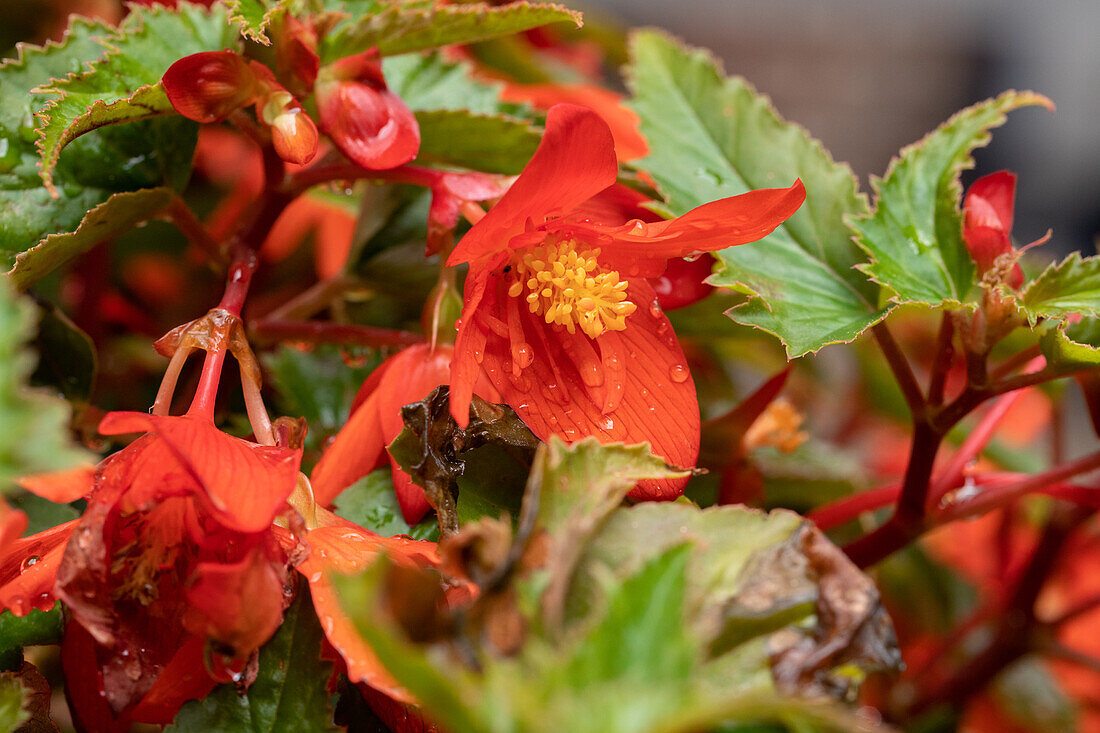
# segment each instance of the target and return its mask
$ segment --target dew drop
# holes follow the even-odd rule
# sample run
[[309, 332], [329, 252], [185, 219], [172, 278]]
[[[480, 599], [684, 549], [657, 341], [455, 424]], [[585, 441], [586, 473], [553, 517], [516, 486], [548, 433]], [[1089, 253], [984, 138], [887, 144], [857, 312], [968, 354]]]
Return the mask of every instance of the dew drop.
[[656, 318], [660, 318], [663, 313], [661, 307], [656, 299], [651, 302], [649, 308], [649, 312], [652, 317]]
[[688, 378], [689, 374], [687, 368], [683, 365], [677, 364], [670, 367], [669, 374], [669, 378], [676, 383], [684, 383]]
[[516, 362], [521, 369], [528, 367], [534, 361], [534, 354], [532, 349], [528, 343], [521, 343], [513, 349], [513, 354]]
[[21, 564], [20, 569], [20, 573], [25, 572], [40, 561], [41, 557], [33, 555], [24, 559]]
[[471, 351], [475, 360], [478, 364], [482, 363], [484, 358], [484, 354], [483, 350], [479, 348], [476, 348]]
[[614, 421], [609, 417], [604, 417], [601, 423], [601, 428], [609, 431], [614, 429]]

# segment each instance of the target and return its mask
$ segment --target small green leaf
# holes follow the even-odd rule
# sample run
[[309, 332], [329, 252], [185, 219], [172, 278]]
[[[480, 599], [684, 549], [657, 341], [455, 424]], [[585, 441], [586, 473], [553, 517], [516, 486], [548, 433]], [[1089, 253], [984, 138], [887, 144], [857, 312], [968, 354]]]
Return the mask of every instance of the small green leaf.
[[527, 121], [512, 117], [475, 115], [465, 110], [437, 110], [416, 112], [421, 135], [420, 158], [423, 162], [462, 167], [485, 172], [514, 175], [520, 172], [534, 153], [541, 139], [541, 132]]
[[894, 303], [925, 303], [933, 306], [964, 301], [973, 284], [975, 268], [962, 240], [961, 189], [959, 173], [973, 166], [971, 150], [989, 143], [991, 129], [1004, 123], [1008, 112], [1027, 105], [1051, 106], [1049, 100], [1037, 93], [1009, 91], [995, 98], [962, 110], [918, 143], [908, 146], [891, 164], [885, 178], [871, 180], [876, 196], [875, 212], [866, 216], [849, 218], [858, 242], [871, 257], [872, 262], [859, 268], [889, 290]]
[[343, 490], [334, 500], [334, 510], [336, 514], [382, 536], [408, 535], [416, 539], [438, 541], [438, 528], [433, 517], [429, 516], [411, 528], [404, 520], [394, 492], [391, 470], [388, 466], [374, 471]]
[[63, 148], [78, 136], [101, 127], [174, 112], [160, 84], [160, 79], [171, 64], [183, 57], [200, 52], [232, 48], [238, 38], [227, 21], [224, 7], [217, 5], [210, 9], [181, 2], [176, 11], [159, 5], [147, 9], [135, 7], [119, 27], [103, 44], [110, 52], [90, 65], [89, 71], [44, 85], [37, 91], [57, 96], [38, 113], [42, 179], [47, 189], [55, 190], [54, 171]]
[[228, 21], [238, 23], [242, 34], [249, 39], [263, 45], [270, 45], [271, 41], [265, 33], [275, 14], [289, 5], [290, 0], [226, 0], [226, 8], [228, 15]]
[[1087, 317], [1073, 324], [1063, 321], [1045, 331], [1040, 338], [1040, 347], [1049, 364], [1070, 367], [1091, 367], [1100, 366], [1100, 318]]
[[400, 2], [373, 3], [355, 15], [351, 21], [340, 26], [323, 41], [320, 53], [323, 64], [376, 47], [383, 56], [395, 55], [438, 48], [449, 45], [465, 44], [520, 32], [555, 22], [572, 22], [578, 27], [582, 25], [580, 13], [552, 4], [536, 4], [520, 1], [501, 7], [492, 7], [484, 3], [444, 5]]
[[74, 257], [90, 249], [103, 240], [125, 232], [142, 222], [154, 217], [174, 200], [176, 194], [169, 188], [155, 188], [115, 194], [86, 214], [74, 232], [51, 234], [36, 245], [17, 255], [12, 270], [8, 273], [17, 287], [26, 288]]
[[322, 629], [313, 609], [307, 584], [302, 580], [297, 597], [284, 613], [283, 623], [271, 640], [260, 649], [258, 676], [244, 695], [239, 695], [233, 685], [221, 685], [204, 699], [191, 701], [185, 704], [168, 730], [177, 733], [206, 733], [210, 731], [249, 731], [253, 733], [289, 733], [333, 731], [331, 706], [326, 686], [332, 671], [332, 664], [321, 659]]
[[0, 669], [8, 669], [17, 668], [22, 661], [22, 648], [26, 646], [52, 644], [58, 643], [62, 637], [64, 622], [60, 602], [48, 611], [32, 610], [25, 616], [16, 616], [10, 611], [0, 612]]
[[700, 205], [754, 189], [788, 186], [800, 177], [807, 189], [807, 201], [793, 217], [762, 241], [718, 251], [719, 267], [711, 282], [751, 295], [749, 301], [727, 313], [735, 321], [760, 328], [781, 338], [790, 358], [821, 349], [826, 344], [850, 341], [886, 314], [878, 305], [878, 288], [852, 266], [866, 261], [843, 222], [844, 215], [864, 213], [868, 207], [849, 167], [833, 161], [827, 151], [801, 128], [781, 118], [766, 99], [739, 77], [724, 77], [718, 62], [708, 52], [686, 47], [656, 31], [638, 31], [630, 38], [631, 63], [626, 77], [633, 96], [629, 103], [641, 118], [641, 130], [650, 144], [650, 154], [634, 165], [655, 179], [671, 213], [681, 215]]
[[72, 444], [69, 434], [70, 406], [64, 400], [27, 388], [27, 380], [33, 369], [34, 357], [24, 347], [34, 331], [34, 306], [29, 300], [15, 295], [7, 278], [0, 277], [0, 422], [8, 439], [0, 442], [0, 493], [5, 492], [15, 478], [28, 474], [66, 468], [95, 459], [92, 454]]
[[1047, 269], [1028, 285], [1019, 298], [1020, 305], [1032, 323], [1041, 318], [1057, 318], [1073, 314], [1080, 314], [1093, 316], [1100, 315], [1100, 257], [1081, 257], [1080, 253], [1074, 252], [1059, 263], [1051, 264]]

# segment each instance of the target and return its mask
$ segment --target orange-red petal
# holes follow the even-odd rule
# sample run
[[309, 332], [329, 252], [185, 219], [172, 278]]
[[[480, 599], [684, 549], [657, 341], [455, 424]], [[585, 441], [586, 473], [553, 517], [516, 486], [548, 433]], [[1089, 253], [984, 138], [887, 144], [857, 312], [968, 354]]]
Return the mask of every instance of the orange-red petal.
[[91, 492], [94, 484], [96, 468], [89, 463], [70, 469], [21, 477], [15, 480], [18, 485], [36, 495], [55, 503], [69, 503], [85, 497]]
[[535, 153], [516, 181], [495, 206], [461, 240], [446, 263], [451, 266], [479, 259], [507, 248], [512, 237], [523, 232], [528, 224], [538, 227], [550, 217], [567, 215], [584, 202], [615, 182], [618, 170], [612, 136], [606, 124], [592, 110], [574, 105], [560, 104], [551, 108], [547, 116], [546, 131]]
[[185, 594], [188, 604], [183, 617], [183, 626], [194, 635], [209, 637], [227, 645], [241, 656], [246, 656], [269, 639], [278, 627], [282, 618], [283, 585], [280, 574], [261, 548], [255, 548], [239, 561], [234, 563], [208, 562], [198, 564]]
[[161, 440], [145, 445], [143, 460], [161, 460], [161, 474], [150, 478], [159, 482], [165, 474], [181, 474], [180, 479], [191, 482], [194, 492], [204, 499], [224, 526], [241, 532], [252, 533], [266, 530], [280, 511], [296, 484], [301, 451], [255, 444], [223, 433], [208, 422], [187, 416], [157, 416], [133, 412], [115, 412], [103, 417], [98, 430], [105, 435], [145, 432], [157, 435]]
[[[699, 252], [717, 250], [756, 241], [766, 236], [797, 211], [805, 199], [805, 187], [799, 179], [790, 188], [760, 189], [702, 205], [675, 219], [655, 222], [633, 221], [618, 227], [591, 226], [593, 242], [599, 238], [602, 254], [609, 262], [631, 274], [653, 277], [661, 274], [668, 259], [687, 256]], [[562, 227], [577, 227], [573, 223]]]
[[420, 144], [419, 128], [414, 116], [402, 99], [388, 90], [355, 80], [320, 83], [317, 88], [318, 110], [321, 127], [337, 146], [351, 161], [364, 168], [374, 170], [386, 170], [405, 164], [417, 156]]
[[[683, 353], [665, 316], [656, 305], [653, 290], [644, 280], [631, 281], [628, 292], [639, 308], [626, 319], [626, 330], [606, 332], [593, 341], [580, 332], [570, 334], [561, 327], [549, 326], [523, 308], [519, 310], [527, 343], [535, 358], [516, 375], [511, 359], [511, 341], [476, 322], [465, 326], [484, 334], [486, 341], [482, 367], [505, 401], [541, 440], [556, 435], [571, 443], [593, 434], [602, 442], [649, 443], [655, 454], [680, 467], [694, 465], [699, 450], [700, 418], [694, 385]], [[673, 499], [682, 492], [686, 479], [641, 482], [630, 494], [636, 498]], [[481, 304], [486, 311], [502, 311], [516, 300], [497, 290], [495, 298]]]
[[233, 51], [212, 51], [193, 54], [174, 62], [164, 74], [161, 81], [166, 94], [174, 109], [184, 117], [202, 123], [211, 123], [223, 119], [232, 112], [250, 104], [255, 100], [257, 89], [255, 74], [243, 57]]
[[434, 543], [424, 542], [399, 537], [389, 538], [381, 537], [340, 519], [336, 524], [317, 528], [307, 534], [306, 539], [311, 548], [310, 556], [297, 568], [309, 582], [313, 603], [327, 638], [345, 660], [351, 682], [363, 682], [391, 697], [402, 702], [413, 702], [412, 696], [394, 680], [357, 632], [352, 621], [343, 611], [331, 580], [333, 575], [358, 572], [368, 567], [383, 551], [395, 562], [418, 566], [436, 565], [438, 561]]
[[620, 163], [643, 157], [649, 153], [648, 143], [639, 131], [640, 119], [636, 113], [622, 104], [623, 95], [593, 84], [524, 84], [506, 83], [501, 93], [501, 100], [515, 102], [527, 102], [538, 109], [548, 109], [557, 103], [568, 103], [590, 108], [600, 116], [608, 126], [613, 137], [616, 155]]
[[23, 616], [35, 609], [46, 611], [52, 608], [56, 600], [54, 593], [57, 569], [60, 563], [67, 543], [79, 520], [73, 520], [28, 537], [16, 540], [0, 548], [0, 609], [10, 610], [17, 616]]
[[327, 506], [344, 489], [377, 467], [382, 457], [382, 452], [386, 443], [378, 417], [377, 405], [380, 394], [376, 391], [370, 394], [353, 412], [348, 421], [325, 450], [311, 474], [311, 484], [317, 504]]

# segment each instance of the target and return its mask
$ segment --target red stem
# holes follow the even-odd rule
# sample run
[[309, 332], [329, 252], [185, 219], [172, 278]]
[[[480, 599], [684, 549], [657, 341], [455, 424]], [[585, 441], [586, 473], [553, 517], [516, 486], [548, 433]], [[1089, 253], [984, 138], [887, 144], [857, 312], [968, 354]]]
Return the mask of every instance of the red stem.
[[876, 510], [893, 504], [900, 494], [901, 485], [900, 481], [865, 491], [848, 496], [818, 508], [808, 514], [807, 518], [815, 522], [822, 531], [826, 531], [849, 521], [866, 512]]
[[298, 341], [312, 343], [326, 343], [349, 344], [378, 347], [403, 347], [423, 342], [424, 336], [416, 333], [362, 325], [315, 321], [281, 321], [261, 320], [250, 324], [251, 331], [258, 337], [275, 341]]

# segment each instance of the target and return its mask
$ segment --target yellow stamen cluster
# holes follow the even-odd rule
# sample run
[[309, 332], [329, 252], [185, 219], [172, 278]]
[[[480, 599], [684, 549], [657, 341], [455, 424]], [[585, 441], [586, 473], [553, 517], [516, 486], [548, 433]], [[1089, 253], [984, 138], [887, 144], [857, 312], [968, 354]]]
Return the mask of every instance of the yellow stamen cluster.
[[513, 262], [515, 278], [508, 291], [510, 297], [520, 297], [526, 288], [525, 298], [531, 312], [542, 316], [547, 324], [555, 323], [565, 327], [569, 333], [575, 333], [577, 325], [589, 338], [595, 338], [607, 330], [625, 330], [625, 318], [636, 310], [636, 305], [627, 299], [627, 281], [621, 280], [618, 272], [605, 270], [598, 262], [599, 249], [580, 248], [575, 240], [566, 240], [531, 248]]

